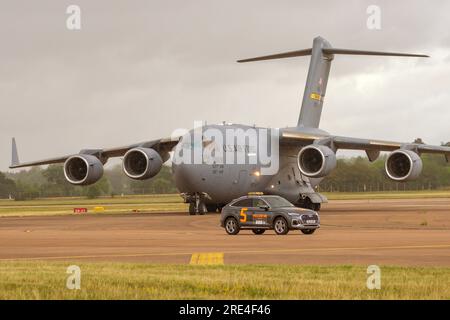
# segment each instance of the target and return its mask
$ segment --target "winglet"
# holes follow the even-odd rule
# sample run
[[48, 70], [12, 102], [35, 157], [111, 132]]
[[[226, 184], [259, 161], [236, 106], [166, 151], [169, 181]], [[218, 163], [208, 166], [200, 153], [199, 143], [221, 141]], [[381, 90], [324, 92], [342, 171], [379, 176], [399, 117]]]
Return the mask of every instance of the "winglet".
[[17, 149], [16, 142], [14, 136], [12, 139], [12, 152], [11, 167], [14, 167], [20, 164]]

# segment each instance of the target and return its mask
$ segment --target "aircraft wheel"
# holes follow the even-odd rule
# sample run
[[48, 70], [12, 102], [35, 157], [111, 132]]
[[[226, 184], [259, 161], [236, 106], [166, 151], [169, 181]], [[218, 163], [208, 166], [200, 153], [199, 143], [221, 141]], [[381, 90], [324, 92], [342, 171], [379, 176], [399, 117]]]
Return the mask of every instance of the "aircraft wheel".
[[314, 210], [314, 205], [310, 199], [311, 198], [306, 198], [304, 201], [304, 208], [305, 208], [309, 209]]
[[301, 231], [303, 234], [310, 235], [314, 233], [316, 229], [302, 229]]
[[288, 223], [287, 222], [285, 218], [281, 217], [277, 217], [274, 222], [274, 230], [277, 235], [286, 235], [289, 231]]
[[198, 214], [201, 215], [205, 215], [208, 211], [206, 206], [203, 202], [199, 202], [198, 207]]
[[257, 235], [260, 235], [264, 233], [265, 231], [265, 229], [252, 229], [252, 232]]
[[218, 209], [218, 206], [215, 204], [210, 204], [206, 205], [207, 212], [216, 213], [217, 213]]
[[189, 206], [189, 215], [195, 215], [196, 213], [195, 207], [195, 203], [190, 203]]
[[308, 196], [307, 199], [306, 197], [301, 205], [300, 203], [300, 207], [316, 211], [319, 211], [321, 207], [321, 204], [319, 203], [313, 203]]
[[237, 221], [234, 217], [228, 217], [225, 221], [225, 228], [226, 232], [230, 235], [235, 235], [239, 233], [240, 229], [240, 227]]
[[206, 206], [204, 202], [200, 200], [196, 200], [198, 201], [192, 202], [189, 205], [189, 214], [191, 215], [195, 215], [197, 214], [201, 215], [205, 215], [208, 211]]

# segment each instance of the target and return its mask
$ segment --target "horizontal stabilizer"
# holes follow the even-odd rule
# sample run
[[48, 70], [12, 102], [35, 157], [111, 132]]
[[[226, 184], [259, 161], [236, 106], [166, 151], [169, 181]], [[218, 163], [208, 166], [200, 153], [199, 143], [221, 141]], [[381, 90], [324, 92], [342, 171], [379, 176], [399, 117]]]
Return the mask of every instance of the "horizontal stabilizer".
[[293, 51], [277, 54], [263, 56], [252, 58], [239, 60], [237, 61], [238, 63], [249, 62], [267, 60], [296, 57], [301, 56], [306, 56], [311, 55], [312, 51], [311, 47], [310, 49], [305, 49], [301, 50]]
[[391, 52], [372, 51], [360, 50], [345, 49], [331, 48], [324, 48], [323, 47], [322, 52], [326, 54], [337, 54], [358, 55], [364, 55], [385, 56], [389, 56], [410, 57], [429, 57], [428, 55], [420, 54], [401, 53]]
[[[395, 52], [370, 51], [362, 50], [345, 49], [333, 48], [322, 48], [321, 50], [323, 54], [335, 54], [358, 55], [386, 56], [411, 57], [429, 57], [428, 55], [422, 54], [399, 53]], [[239, 60], [237, 61], [238, 63], [259, 61], [268, 60], [288, 58], [303, 56], [307, 56], [312, 54], [312, 49], [312, 48], [282, 53], [263, 56], [258, 57]]]

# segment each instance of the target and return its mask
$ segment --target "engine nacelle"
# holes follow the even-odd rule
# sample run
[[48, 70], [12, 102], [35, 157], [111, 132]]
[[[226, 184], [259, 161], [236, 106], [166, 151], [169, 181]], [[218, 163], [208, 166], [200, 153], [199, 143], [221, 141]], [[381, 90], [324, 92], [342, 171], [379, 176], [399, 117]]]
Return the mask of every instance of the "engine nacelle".
[[64, 173], [66, 180], [70, 183], [74, 185], [88, 185], [92, 184], [96, 182], [102, 177], [103, 173], [103, 165], [100, 160], [96, 157], [91, 155], [81, 154], [70, 156], [65, 162], [64, 165]]
[[395, 181], [404, 181], [416, 179], [421, 174], [423, 165], [420, 156], [416, 153], [412, 151], [408, 150], [396, 150], [389, 155], [386, 161], [385, 165], [385, 169], [387, 174], [389, 178]]
[[301, 173], [308, 177], [314, 178], [318, 178], [326, 176], [336, 167], [336, 156], [334, 152], [329, 147], [322, 145], [308, 145], [301, 149], [298, 154], [297, 159], [298, 167]]
[[133, 179], [142, 180], [151, 178], [157, 174], [161, 169], [163, 162], [161, 157], [158, 152], [150, 148], [146, 148], [139, 147], [128, 150], [124, 156], [123, 161], [123, 170], [125, 174], [129, 177]]

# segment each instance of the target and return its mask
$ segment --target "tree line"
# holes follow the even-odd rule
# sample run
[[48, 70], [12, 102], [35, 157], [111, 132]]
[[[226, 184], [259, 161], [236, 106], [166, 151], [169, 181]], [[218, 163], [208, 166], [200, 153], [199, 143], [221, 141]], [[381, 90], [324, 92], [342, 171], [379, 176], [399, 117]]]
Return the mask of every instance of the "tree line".
[[75, 186], [69, 183], [65, 178], [62, 165], [50, 165], [46, 168], [38, 167], [34, 167], [29, 170], [23, 170], [13, 173], [4, 173], [0, 172], [0, 198], [12, 198], [18, 200], [23, 200], [47, 197], [69, 197], [78, 196], [90, 198], [95, 198], [101, 196], [112, 196], [121, 195], [175, 193], [177, 192], [169, 167], [163, 166], [159, 174], [155, 177], [149, 180], [133, 180], [124, 175], [121, 166], [117, 165], [110, 169], [106, 169], [102, 178], [94, 184], [87, 186]]
[[[120, 165], [105, 170], [105, 174], [97, 183], [86, 187], [74, 186], [67, 182], [64, 176], [62, 165], [50, 165], [45, 168], [37, 167], [12, 173], [0, 173], [0, 198], [10, 198], [18, 200], [22, 200], [46, 197], [79, 196], [90, 198], [104, 196], [173, 193], [177, 193], [170, 167], [163, 166], [160, 173], [154, 178], [147, 180], [133, 180], [124, 175]], [[414, 181], [402, 183], [394, 182], [387, 178], [384, 168], [386, 157], [381, 157], [372, 164], [364, 157], [338, 159], [337, 168], [320, 183], [319, 191], [336, 192], [363, 192], [409, 190], [429, 190], [450, 188], [450, 167], [442, 156], [424, 155], [423, 160], [424, 168], [420, 178]]]
[[422, 155], [423, 166], [423, 170], [419, 178], [415, 180], [404, 182], [395, 182], [388, 178], [385, 169], [386, 155], [371, 163], [364, 157], [356, 157], [348, 159], [338, 159], [337, 164], [337, 168], [327, 177], [320, 183], [319, 191], [336, 192], [365, 192], [388, 191], [432, 190], [450, 188], [450, 166], [446, 161], [444, 157], [440, 155]]

